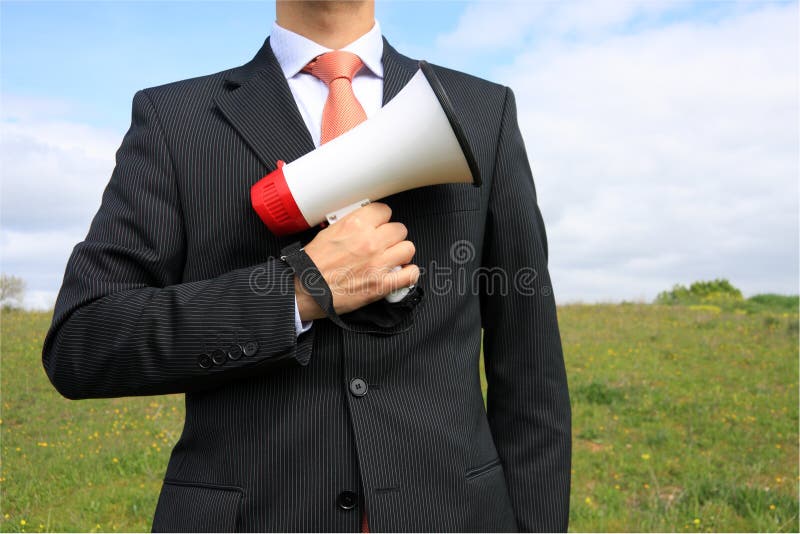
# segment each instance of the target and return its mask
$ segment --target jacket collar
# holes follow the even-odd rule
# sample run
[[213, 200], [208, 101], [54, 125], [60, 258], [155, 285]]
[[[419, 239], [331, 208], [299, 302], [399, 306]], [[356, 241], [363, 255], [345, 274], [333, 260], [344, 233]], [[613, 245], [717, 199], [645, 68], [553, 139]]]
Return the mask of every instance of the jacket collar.
[[[270, 46], [283, 71], [286, 78], [291, 79], [296, 75], [310, 62], [318, 56], [331, 51], [332, 50], [301, 35], [280, 26], [274, 21], [269, 39]], [[375, 20], [371, 30], [341, 49], [356, 54], [361, 60], [366, 68], [376, 76], [382, 78], [383, 74], [382, 54], [384, 45], [379, 22]]]

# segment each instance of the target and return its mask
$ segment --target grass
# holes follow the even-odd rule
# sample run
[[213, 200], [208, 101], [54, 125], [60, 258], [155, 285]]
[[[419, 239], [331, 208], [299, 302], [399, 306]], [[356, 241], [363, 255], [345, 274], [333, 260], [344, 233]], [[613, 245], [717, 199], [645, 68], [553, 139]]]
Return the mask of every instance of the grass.
[[[573, 483], [570, 530], [577, 531], [798, 531], [798, 320], [797, 309], [760, 303], [751, 310], [723, 309], [713, 306], [666, 306], [642, 304], [560, 306], [559, 317], [573, 406]], [[40, 347], [51, 316], [42, 313], [5, 312], [2, 327], [2, 385], [0, 531], [148, 531], [170, 449], [182, 431], [183, 396], [68, 401], [59, 396], [49, 383], [40, 364]]]

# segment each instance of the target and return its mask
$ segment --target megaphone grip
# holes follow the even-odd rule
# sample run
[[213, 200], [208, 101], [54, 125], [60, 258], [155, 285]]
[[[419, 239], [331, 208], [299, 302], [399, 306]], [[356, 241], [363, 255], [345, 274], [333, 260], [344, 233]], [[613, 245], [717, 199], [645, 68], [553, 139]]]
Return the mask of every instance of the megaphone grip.
[[284, 161], [278, 161], [277, 169], [265, 176], [251, 187], [251, 205], [264, 223], [275, 234], [281, 236], [303, 231], [310, 228], [302, 213], [297, 205], [287, 184], [283, 171]]
[[388, 294], [385, 298], [388, 302], [393, 303], [397, 303], [403, 300], [412, 290], [414, 287], [414, 285], [396, 290]]

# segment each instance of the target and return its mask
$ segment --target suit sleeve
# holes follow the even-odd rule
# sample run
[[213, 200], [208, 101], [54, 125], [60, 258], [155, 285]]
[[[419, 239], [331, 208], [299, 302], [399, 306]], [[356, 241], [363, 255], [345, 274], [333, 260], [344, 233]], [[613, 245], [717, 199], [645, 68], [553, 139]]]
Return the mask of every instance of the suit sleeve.
[[566, 531], [568, 523], [571, 457], [571, 411], [556, 310], [548, 268], [547, 239], [524, 144], [517, 121], [514, 94], [507, 90], [490, 196], [483, 256], [483, 267], [506, 272], [508, 292], [488, 287], [481, 294], [481, 311], [484, 330], [484, 355], [488, 386], [487, 413], [490, 426], [503, 466], [518, 525], [522, 531]]
[[132, 123], [117, 153], [116, 165], [85, 240], [75, 247], [70, 257], [43, 350], [43, 365], [52, 384], [65, 397], [73, 399], [149, 395], [196, 391], [217, 387], [234, 380], [270, 372], [292, 360], [304, 366], [310, 358], [313, 330], [297, 338], [294, 319], [294, 274], [280, 260], [266, 259], [263, 263], [225, 273], [214, 279], [182, 283], [186, 238], [171, 157], [158, 116], [147, 93], [140, 90], [133, 99]]

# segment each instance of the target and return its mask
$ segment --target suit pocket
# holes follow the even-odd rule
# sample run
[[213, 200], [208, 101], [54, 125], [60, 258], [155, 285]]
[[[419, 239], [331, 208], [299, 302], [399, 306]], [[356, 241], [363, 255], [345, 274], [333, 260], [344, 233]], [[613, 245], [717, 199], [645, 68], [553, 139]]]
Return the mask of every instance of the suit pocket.
[[208, 484], [165, 479], [154, 514], [152, 532], [236, 532], [243, 494], [243, 490], [239, 487]]
[[479, 466], [467, 469], [465, 473], [465, 478], [469, 481], [487, 474], [488, 473], [499, 468], [501, 465], [500, 458], [496, 458], [488, 462]]
[[472, 532], [519, 532], [505, 479], [505, 475], [499, 458], [495, 458], [487, 463], [467, 469], [465, 474], [468, 503], [468, 513], [466, 525], [462, 530]]

